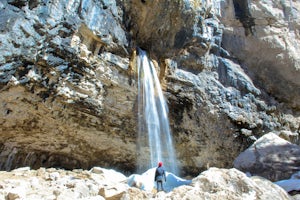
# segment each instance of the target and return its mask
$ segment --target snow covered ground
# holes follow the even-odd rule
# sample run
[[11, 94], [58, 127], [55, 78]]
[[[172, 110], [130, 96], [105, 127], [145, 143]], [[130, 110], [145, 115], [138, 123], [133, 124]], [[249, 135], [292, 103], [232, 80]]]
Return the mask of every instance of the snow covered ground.
[[[129, 186], [134, 186], [146, 191], [151, 191], [156, 188], [156, 182], [154, 181], [155, 169], [157, 168], [152, 168], [141, 174], [134, 174], [128, 177], [127, 182]], [[164, 182], [164, 186], [165, 192], [169, 192], [173, 190], [173, 189], [182, 185], [187, 185], [191, 184], [192, 180], [187, 180], [179, 177], [171, 173], [167, 172], [166, 173], [167, 180], [168, 181]], [[294, 190], [299, 191], [300, 189], [300, 172], [293, 174], [290, 179], [282, 180], [273, 183], [281, 187], [287, 192], [293, 191]]]
[[298, 173], [293, 174], [290, 179], [282, 180], [275, 182], [273, 182], [283, 188], [286, 192], [295, 191], [293, 190], [298, 191], [300, 190], [300, 172], [296, 172]]
[[[152, 191], [155, 187], [156, 189], [156, 184], [154, 180], [155, 172], [156, 168], [152, 168], [140, 175], [138, 174], [134, 174], [128, 177], [128, 185], [131, 186], [135, 186], [143, 190], [148, 191]], [[171, 191], [175, 188], [182, 185], [187, 185], [191, 184], [192, 181], [190, 180], [183, 179], [173, 174], [166, 171], [166, 177], [167, 181], [165, 182], [164, 183], [164, 190], [167, 192]]]

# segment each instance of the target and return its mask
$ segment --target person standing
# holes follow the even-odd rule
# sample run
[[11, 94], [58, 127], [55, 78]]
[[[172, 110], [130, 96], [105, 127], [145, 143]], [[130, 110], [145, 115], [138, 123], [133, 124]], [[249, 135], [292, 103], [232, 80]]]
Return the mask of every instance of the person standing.
[[161, 189], [163, 192], [164, 190], [163, 183], [163, 179], [166, 183], [166, 176], [165, 171], [162, 165], [162, 162], [159, 162], [155, 172], [155, 180], [157, 184], [157, 191], [161, 191], [159, 189], [159, 184]]

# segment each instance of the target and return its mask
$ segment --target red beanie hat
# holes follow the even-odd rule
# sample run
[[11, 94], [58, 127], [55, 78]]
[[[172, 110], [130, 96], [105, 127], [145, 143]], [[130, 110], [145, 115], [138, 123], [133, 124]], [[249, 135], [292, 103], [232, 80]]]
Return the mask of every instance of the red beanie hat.
[[160, 163], [159, 161], [158, 166], [161, 167], [163, 163], [161, 161]]

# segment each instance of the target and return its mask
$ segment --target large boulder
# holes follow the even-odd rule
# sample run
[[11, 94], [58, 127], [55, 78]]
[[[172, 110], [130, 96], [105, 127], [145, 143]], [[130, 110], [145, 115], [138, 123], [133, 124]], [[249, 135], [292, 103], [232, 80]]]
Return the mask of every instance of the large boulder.
[[193, 179], [191, 186], [182, 186], [173, 190], [172, 192], [166, 195], [165, 199], [210, 199], [215, 200], [219, 199], [238, 200], [243, 199], [256, 200], [260, 199], [262, 200], [267, 199], [282, 200], [286, 200], [290, 199], [289, 195], [281, 188], [266, 179], [259, 177], [254, 177], [248, 178], [245, 174], [241, 172], [236, 169], [225, 169], [211, 168], [206, 171], [202, 172], [200, 175]]
[[273, 133], [268, 133], [260, 138], [252, 145], [238, 156], [234, 161], [234, 167], [242, 171], [261, 176], [273, 181], [276, 181], [290, 178], [291, 175], [299, 171], [300, 171], [299, 163], [300, 155], [300, 147], [285, 140]]

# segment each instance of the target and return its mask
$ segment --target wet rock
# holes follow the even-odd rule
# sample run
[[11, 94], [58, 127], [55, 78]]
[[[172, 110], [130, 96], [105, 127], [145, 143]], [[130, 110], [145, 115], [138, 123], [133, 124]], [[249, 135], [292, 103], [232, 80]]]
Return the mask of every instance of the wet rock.
[[187, 2], [183, 1], [145, 1], [136, 0], [129, 2], [124, 2], [129, 30], [137, 45], [149, 51], [157, 52], [159, 54], [165, 55], [170, 54], [173, 48], [181, 48], [185, 43], [187, 39], [191, 38], [193, 32], [192, 27], [195, 22], [194, 21], [195, 12], [193, 7], [189, 6]]

